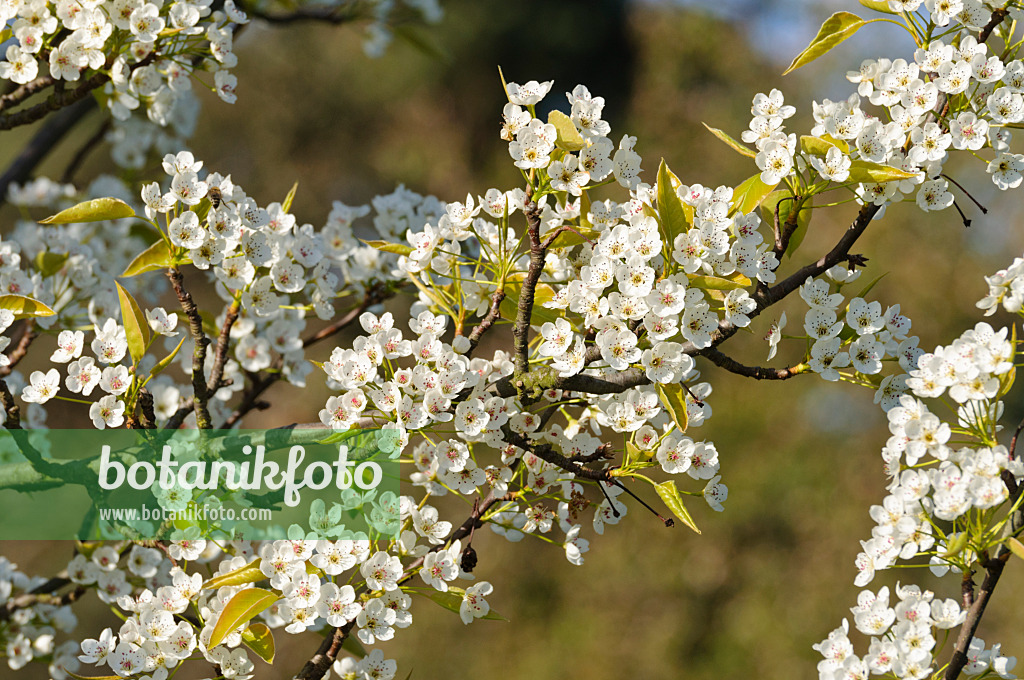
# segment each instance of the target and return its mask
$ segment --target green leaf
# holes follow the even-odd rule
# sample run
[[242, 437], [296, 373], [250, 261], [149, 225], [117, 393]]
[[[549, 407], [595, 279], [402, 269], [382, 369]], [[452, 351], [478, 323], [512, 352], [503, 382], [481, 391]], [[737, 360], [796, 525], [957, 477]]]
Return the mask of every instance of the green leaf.
[[162, 240], [158, 240], [140, 254], [136, 256], [121, 275], [121, 278], [129, 278], [145, 272], [169, 268], [173, 263], [173, 257], [166, 242]]
[[242, 640], [245, 645], [251, 649], [262, 659], [268, 664], [272, 666], [275, 655], [275, 643], [273, 635], [269, 627], [265, 623], [258, 622], [250, 624], [242, 634]]
[[[367, 657], [367, 651], [355, 635], [348, 635], [342, 643], [341, 648], [360, 659]], [[332, 629], [328, 628], [329, 632]]]
[[[692, 207], [684, 205], [677, 194], [676, 187], [680, 183], [662, 158], [657, 179], [658, 189], [657, 202], [664, 234], [667, 243], [670, 249], [677, 235], [687, 232], [692, 224]], [[686, 208], [691, 208], [688, 215]]]
[[756, 157], [756, 152], [733, 138], [721, 130], [710, 126], [705, 123], [702, 123], [706, 129], [707, 129], [718, 138], [739, 153], [745, 156], [752, 158]]
[[853, 182], [873, 183], [880, 183], [913, 178], [918, 175], [892, 166], [861, 160], [851, 162], [849, 180]]
[[[776, 205], [779, 205], [779, 215], [780, 227], [786, 224], [796, 204], [791, 198], [792, 194], [788, 189], [773, 191], [761, 204], [762, 219], [769, 224], [774, 225]], [[806, 234], [812, 212], [811, 207], [812, 197], [806, 197], [800, 202], [796, 228], [790, 236], [785, 256], [789, 257], [793, 254], [802, 242]]]
[[886, 276], [888, 272], [887, 272], [880, 275], [872, 281], [860, 291], [856, 297], [860, 297], [862, 298], [866, 297], [869, 292]]
[[200, 223], [203, 224], [207, 219], [209, 212], [212, 208], [212, 202], [208, 197], [204, 197], [192, 210], [196, 215]]
[[156, 376], [165, 370], [171, 363], [183, 345], [187, 337], [183, 333], [183, 337], [176, 347], [163, 359], [156, 363], [150, 373], [151, 376]]
[[151, 331], [147, 319], [135, 300], [119, 283], [115, 281], [120, 303], [122, 321], [125, 328], [129, 352], [134, 362], [138, 363], [144, 355], [151, 337]]
[[676, 425], [680, 433], [685, 432], [688, 426], [688, 414], [685, 389], [679, 384], [664, 384], [656, 383], [656, 389], [661, 403], [667, 410], [672, 420]]
[[569, 116], [558, 110], [552, 110], [549, 114], [547, 122], [555, 127], [557, 134], [556, 146], [566, 151], [571, 152], [579, 151], [585, 147], [586, 143], [584, 139]]
[[[465, 590], [454, 586], [449, 586], [448, 592], [443, 592], [432, 589], [425, 591], [414, 591], [427, 597], [446, 609], [460, 614], [461, 605], [464, 598]], [[509, 620], [499, 614], [491, 607], [488, 613], [481, 618], [489, 620], [498, 620], [507, 621]]]
[[53, 316], [55, 313], [51, 308], [39, 301], [32, 298], [20, 295], [10, 294], [0, 295], [0, 309], [5, 309], [14, 312], [16, 320], [30, 317]]
[[414, 248], [411, 246], [399, 243], [380, 240], [365, 240], [359, 239], [365, 244], [381, 251], [407, 256], [413, 252]]
[[947, 550], [939, 557], [948, 558], [954, 557], [963, 551], [967, 547], [969, 539], [969, 535], [967, 531], [964, 531], [956, 535], [952, 542], [947, 543]]
[[888, 0], [859, 0], [861, 5], [872, 10], [892, 15], [899, 14], [889, 8]]
[[726, 277], [706, 276], [695, 276], [690, 278], [688, 285], [689, 288], [698, 288], [704, 290], [714, 290], [727, 291], [737, 289], [746, 288], [751, 285], [750, 279], [740, 273], [736, 272]]
[[824, 156], [828, 153], [829, 149], [834, 147], [838, 148], [845, 154], [849, 152], [848, 144], [842, 140], [837, 140], [826, 134], [820, 137], [810, 136], [801, 136], [800, 141], [801, 148], [805, 153], [813, 155]]
[[232, 632], [271, 606], [279, 599], [278, 595], [270, 591], [256, 588], [250, 588], [238, 592], [224, 607], [211, 634], [208, 646], [209, 650], [217, 646]]
[[268, 578], [260, 569], [262, 559], [258, 558], [248, 564], [225, 574], [213, 577], [203, 584], [202, 589], [215, 589], [224, 586], [236, 586], [249, 584]]
[[772, 191], [775, 185], [767, 185], [760, 178], [760, 173], [747, 179], [735, 189], [733, 197], [733, 207], [730, 214], [747, 214], [754, 211], [760, 204]]
[[69, 676], [78, 680], [122, 680], [122, 677], [117, 675], [91, 676], [83, 676], [70, 671], [62, 667], [65, 673]]
[[[562, 314], [561, 310], [542, 307], [543, 303], [550, 301], [556, 294], [549, 284], [537, 283], [534, 294], [534, 303], [531, 316], [531, 324], [539, 325], [545, 322], [554, 323]], [[520, 273], [509, 276], [505, 288], [506, 295], [499, 309], [502, 319], [513, 319], [517, 317], [519, 297], [521, 290], [521, 282], [526, 273]]]
[[5, 42], [11, 38], [13, 34], [12, 29], [8, 28], [4, 28], [6, 29], [0, 30], [0, 43]]
[[119, 219], [136, 216], [134, 210], [122, 200], [114, 198], [101, 198], [83, 202], [38, 222], [42, 224], [56, 224], [79, 223]]
[[701, 533], [685, 506], [683, 502], [674, 480], [670, 480], [655, 485], [655, 490], [671, 512], [687, 526], [697, 533]]
[[817, 59], [854, 34], [866, 22], [858, 16], [848, 12], [841, 11], [834, 14], [824, 22], [815, 38], [811, 42], [792, 62], [783, 74], [783, 76]]
[[40, 251], [34, 259], [33, 262], [36, 268], [45, 279], [59, 272], [63, 267], [69, 258], [68, 254], [55, 253], [47, 251]]
[[298, 186], [298, 182], [295, 182], [288, 193], [285, 199], [281, 204], [282, 212], [286, 213], [290, 212], [297, 190]]
[[578, 229], [575, 231], [566, 229], [559, 234], [551, 245], [552, 248], [564, 248], [577, 246], [588, 241], [595, 242], [600, 236], [600, 232], [592, 229]]
[[1024, 560], [1024, 545], [1017, 538], [1011, 538], [1007, 540], [1007, 545], [1011, 552], [1020, 559]]

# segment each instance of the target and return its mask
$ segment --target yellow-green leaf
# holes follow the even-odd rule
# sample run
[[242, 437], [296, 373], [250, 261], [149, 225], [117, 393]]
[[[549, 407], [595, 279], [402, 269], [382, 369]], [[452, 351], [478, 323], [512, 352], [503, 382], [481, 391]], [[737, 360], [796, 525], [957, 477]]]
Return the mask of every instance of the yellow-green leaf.
[[56, 224], [79, 223], [119, 219], [136, 216], [134, 210], [122, 200], [114, 198], [101, 198], [83, 202], [38, 222], [42, 224]]
[[[554, 323], [562, 314], [561, 310], [542, 307], [543, 303], [550, 301], [555, 295], [554, 290], [546, 283], [537, 283], [534, 294], [534, 303], [531, 318], [531, 324], [541, 324], [545, 322]], [[502, 319], [515, 319], [517, 315], [519, 296], [521, 289], [521, 281], [525, 274], [509, 276], [505, 289], [506, 295], [499, 308]]]
[[740, 273], [736, 272], [726, 277], [708, 276], [694, 276], [690, 278], [688, 288], [698, 288], [704, 290], [712, 290], [727, 291], [737, 289], [746, 288], [751, 285], [750, 279]]
[[14, 312], [16, 320], [31, 317], [52, 316], [56, 313], [46, 305], [36, 299], [20, 295], [10, 294], [0, 295], [0, 309], [5, 309]]
[[834, 14], [824, 22], [818, 33], [808, 46], [795, 58], [783, 74], [783, 76], [817, 59], [851, 36], [866, 23], [863, 19], [849, 12], [842, 11]]
[[415, 250], [411, 246], [399, 243], [380, 240], [360, 240], [365, 244], [381, 251], [407, 256]]
[[[436, 591], [432, 589], [425, 591], [416, 591], [432, 600], [444, 608], [459, 614], [460, 610], [465, 594], [465, 590], [454, 586], [450, 586], [447, 592]], [[480, 618], [491, 620], [498, 620], [507, 621], [507, 619], [499, 614], [492, 607], [488, 613]]]
[[173, 263], [173, 257], [166, 242], [162, 240], [158, 240], [140, 254], [136, 256], [121, 275], [121, 278], [132, 277], [145, 272], [169, 268]]
[[655, 489], [659, 496], [672, 513], [688, 527], [699, 534], [701, 533], [685, 506], [673, 479], [655, 485]]
[[250, 584], [267, 578], [260, 569], [262, 559], [258, 558], [248, 564], [225, 574], [213, 577], [204, 583], [202, 589], [214, 589], [226, 586], [237, 586]]
[[171, 363], [183, 345], [185, 340], [188, 337], [183, 334], [183, 337], [176, 347], [163, 359], [156, 363], [150, 373], [151, 376], [156, 376], [165, 370]]
[[0, 43], [5, 42], [12, 37], [13, 33], [10, 28], [6, 28], [0, 31]]
[[1009, 538], [1007, 544], [1007, 545], [1011, 552], [1020, 559], [1024, 560], [1024, 545], [1018, 539], [1014, 538]]
[[849, 147], [843, 140], [837, 140], [826, 134], [820, 137], [804, 135], [800, 139], [800, 145], [802, 150], [808, 154], [821, 156], [825, 156], [831, 148], [835, 147], [840, 149], [844, 154], [848, 153]]
[[859, 0], [860, 4], [863, 6], [876, 11], [888, 14], [898, 14], [898, 13], [889, 8], [888, 0]]
[[969, 535], [967, 531], [963, 531], [956, 535], [951, 542], [947, 542], [947, 549], [943, 554], [939, 555], [944, 558], [950, 558], [955, 556], [962, 552], [968, 545]]
[[663, 384], [657, 383], [656, 388], [661, 404], [665, 407], [680, 433], [685, 432], [688, 426], [688, 414], [685, 389], [679, 384]]
[[78, 680], [122, 680], [121, 676], [115, 675], [91, 676], [86, 676], [77, 674], [62, 667], [65, 673], [69, 676]]
[[125, 329], [129, 352], [135, 363], [139, 362], [143, 356], [148, 345], [151, 335], [150, 327], [144, 314], [134, 299], [119, 283], [115, 282], [119, 298], [123, 325]]
[[[792, 193], [788, 189], [773, 191], [761, 204], [762, 217], [764, 221], [774, 226], [776, 206], [779, 206], [779, 217], [780, 229], [787, 223], [797, 203], [791, 199]], [[785, 255], [789, 257], [800, 245], [806, 234], [811, 215], [811, 197], [804, 197], [800, 203], [796, 227], [790, 237]]]
[[68, 254], [55, 253], [47, 251], [40, 251], [33, 260], [35, 267], [44, 278], [48, 278], [61, 270], [69, 258]]
[[[348, 634], [342, 644], [342, 649], [343, 649], [359, 659], [365, 658], [367, 655], [367, 651], [356, 636]], [[329, 632], [331, 629], [327, 628]]]
[[559, 234], [551, 245], [552, 248], [564, 248], [576, 246], [588, 241], [596, 242], [601, 233], [593, 229], [578, 229], [574, 231], [566, 229]]
[[662, 158], [657, 177], [658, 190], [657, 201], [662, 227], [667, 244], [671, 248], [677, 235], [687, 232], [692, 224], [692, 210], [688, 216], [685, 206], [680, 199], [676, 190], [680, 183]]
[[283, 213], [289, 213], [296, 194], [298, 186], [298, 182], [295, 182], [288, 193], [284, 201], [281, 205]]
[[733, 138], [721, 130], [710, 126], [705, 123], [702, 123], [710, 132], [729, 146], [742, 155], [752, 158], [756, 157], [756, 152]]
[[251, 588], [238, 592], [224, 607], [211, 634], [208, 646], [209, 650], [220, 644], [232, 632], [274, 604], [280, 598], [277, 594], [263, 589]]
[[775, 185], [765, 184], [760, 178], [760, 173], [749, 178], [734, 189], [732, 213], [747, 214], [754, 211], [760, 204], [772, 191]]
[[892, 166], [861, 160], [851, 162], [849, 180], [853, 182], [876, 183], [882, 183], [899, 180], [914, 178], [918, 175]]
[[566, 151], [571, 152], [579, 151], [586, 146], [586, 142], [569, 116], [558, 110], [552, 110], [549, 114], [547, 122], [555, 127], [557, 134], [556, 146]]
[[251, 649], [262, 659], [268, 664], [272, 665], [275, 655], [275, 642], [270, 628], [265, 623], [257, 622], [249, 625], [242, 633], [242, 640], [245, 645]]

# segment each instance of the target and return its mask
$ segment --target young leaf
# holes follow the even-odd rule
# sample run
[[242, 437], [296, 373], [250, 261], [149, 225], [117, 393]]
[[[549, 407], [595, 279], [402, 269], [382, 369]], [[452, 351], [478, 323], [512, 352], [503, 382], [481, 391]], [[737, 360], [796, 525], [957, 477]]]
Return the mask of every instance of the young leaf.
[[743, 275], [737, 272], [726, 277], [706, 276], [695, 276], [690, 278], [688, 287], [706, 290], [717, 290], [726, 291], [749, 287], [751, 283], [750, 279]]
[[[780, 228], [788, 222], [796, 203], [791, 199], [792, 193], [788, 190], [779, 190], [771, 193], [761, 204], [762, 218], [768, 225], [774, 225], [776, 207], [778, 205]], [[812, 197], [806, 197], [801, 202], [796, 228], [791, 235], [785, 255], [789, 257], [799, 246], [805, 236], [812, 212], [811, 207]]]
[[39, 221], [40, 224], [56, 224], [79, 223], [110, 220], [136, 216], [134, 210], [122, 200], [114, 198], [100, 198], [84, 202]]
[[755, 210], [760, 204], [772, 191], [775, 185], [767, 185], [760, 178], [760, 173], [749, 178], [738, 186], [734, 192], [732, 213], [747, 214]]
[[[464, 598], [465, 590], [454, 586], [450, 586], [447, 592], [438, 591], [431, 589], [427, 591], [417, 591], [441, 606], [456, 613], [460, 613], [460, 609]], [[498, 620], [507, 621], [509, 620], [499, 614], [492, 608], [488, 613], [480, 618], [491, 620]]]
[[158, 240], [140, 254], [136, 256], [121, 275], [121, 278], [129, 278], [145, 272], [169, 268], [173, 263], [173, 257], [165, 241]]
[[380, 240], [365, 240], [359, 239], [365, 244], [381, 251], [407, 256], [415, 250], [411, 246], [399, 243]]
[[685, 432], [688, 426], [688, 413], [686, 401], [686, 396], [684, 388], [678, 384], [663, 384], [657, 383], [656, 389], [662, 404], [668, 412], [671, 418], [676, 425], [680, 433]]
[[150, 373], [150, 375], [154, 377], [165, 370], [172, 362], [186, 340], [187, 336], [183, 334], [183, 337], [176, 347], [163, 359], [156, 363]]
[[266, 624], [259, 622], [250, 625], [242, 632], [242, 640], [245, 645], [251, 649], [262, 659], [268, 664], [272, 666], [275, 655], [275, 642], [272, 632]]
[[64, 673], [77, 680], [122, 680], [121, 676], [115, 675], [89, 676], [79, 675], [64, 668]]
[[692, 224], [692, 213], [688, 216], [684, 206], [676, 191], [676, 184], [678, 180], [662, 158], [657, 179], [658, 188], [657, 203], [665, 238], [670, 247], [677, 235], [687, 232]]
[[834, 14], [824, 22], [815, 38], [811, 42], [792, 62], [782, 75], [785, 75], [811, 62], [825, 54], [837, 45], [853, 35], [858, 29], [866, 23], [863, 19], [851, 13], [842, 11]]
[[29, 297], [12, 294], [5, 295], [0, 295], [0, 309], [5, 309], [14, 312], [16, 319], [21, 319], [29, 317], [52, 316], [56, 313], [51, 308], [39, 301]]
[[853, 182], [882, 183], [905, 179], [911, 179], [917, 176], [916, 173], [911, 173], [895, 167], [862, 160], [857, 160], [851, 162], [849, 180]]
[[1008, 547], [1012, 553], [1020, 559], [1024, 560], [1024, 545], [1018, 539], [1014, 538], [1010, 538], [1007, 543]]
[[559, 234], [551, 245], [552, 248], [564, 248], [576, 246], [588, 241], [595, 242], [600, 236], [600, 232], [592, 229], [578, 229], [574, 231], [567, 229]]
[[842, 140], [837, 140], [826, 134], [820, 137], [810, 136], [805, 135], [800, 137], [800, 144], [801, 148], [805, 153], [813, 155], [825, 156], [831, 148], [836, 147], [840, 149], [844, 154], [849, 152], [849, 146]]
[[204, 589], [215, 589], [224, 586], [234, 586], [250, 584], [267, 578], [260, 569], [262, 559], [258, 558], [248, 564], [230, 572], [212, 578], [205, 582], [202, 587]]
[[584, 139], [569, 116], [558, 110], [552, 110], [549, 114], [547, 122], [555, 127], [557, 134], [556, 146], [566, 151], [571, 152], [579, 151], [585, 147], [586, 143]]
[[238, 592], [224, 607], [211, 634], [207, 648], [211, 649], [218, 645], [232, 632], [249, 621], [254, 617], [268, 608], [279, 599], [278, 595], [270, 591], [256, 588], [250, 588]]
[[284, 200], [281, 205], [282, 209], [282, 212], [286, 213], [290, 212], [291, 207], [298, 188], [298, 182], [295, 182]]
[[864, 298], [887, 274], [889, 272], [885, 272], [880, 275], [872, 281], [859, 292], [856, 297]]
[[673, 479], [655, 485], [655, 490], [671, 512], [687, 526], [697, 533], [701, 533], [685, 506]]
[[[348, 635], [342, 643], [341, 648], [360, 659], [367, 657], [367, 651], [356, 636], [352, 635]], [[329, 628], [326, 630], [330, 631], [332, 629]]]
[[43, 277], [47, 278], [55, 274], [61, 270], [68, 259], [69, 255], [65, 253], [55, 253], [43, 250], [39, 252], [33, 261], [36, 268]]
[[126, 333], [129, 352], [134, 362], [138, 363], [143, 356], [151, 337], [151, 331], [146, 317], [134, 299], [119, 283], [115, 281], [120, 303], [122, 320]]
[[706, 129], [707, 129], [718, 138], [739, 153], [745, 156], [752, 158], [756, 157], [756, 152], [748, 147], [739, 142], [721, 130], [710, 126], [705, 123], [702, 123]]
[[898, 13], [889, 8], [888, 0], [859, 0], [860, 4], [863, 6], [878, 12], [889, 14], [898, 14]]

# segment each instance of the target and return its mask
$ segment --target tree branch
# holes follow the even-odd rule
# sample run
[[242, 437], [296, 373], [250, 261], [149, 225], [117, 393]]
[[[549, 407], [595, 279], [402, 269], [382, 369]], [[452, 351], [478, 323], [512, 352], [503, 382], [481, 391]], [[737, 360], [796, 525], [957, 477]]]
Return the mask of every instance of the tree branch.
[[207, 348], [210, 342], [202, 328], [202, 320], [198, 309], [191, 295], [184, 287], [183, 277], [178, 267], [172, 267], [167, 270], [167, 275], [170, 280], [183, 311], [188, 320], [190, 333], [194, 342], [191, 381], [193, 388], [193, 408], [196, 415], [198, 429], [210, 429], [212, 425], [208, 407], [209, 393], [204, 371]]
[[527, 219], [527, 234], [530, 247], [530, 261], [529, 268], [523, 282], [519, 297], [515, 325], [513, 329], [515, 364], [515, 375], [518, 379], [529, 372], [529, 331], [536, 286], [543, 271], [545, 256], [545, 250], [540, 239], [540, 209], [537, 203], [531, 200], [527, 205], [524, 212]]
[[697, 354], [708, 359], [718, 366], [730, 372], [760, 380], [785, 380], [810, 371], [809, 366], [805, 363], [790, 367], [778, 369], [765, 367], [743, 365], [713, 347], [702, 350]]
[[335, 627], [331, 633], [327, 635], [313, 656], [307, 661], [299, 672], [294, 676], [294, 680], [320, 680], [328, 673], [331, 666], [337, 658], [343, 644], [355, 624], [354, 620], [340, 627]]

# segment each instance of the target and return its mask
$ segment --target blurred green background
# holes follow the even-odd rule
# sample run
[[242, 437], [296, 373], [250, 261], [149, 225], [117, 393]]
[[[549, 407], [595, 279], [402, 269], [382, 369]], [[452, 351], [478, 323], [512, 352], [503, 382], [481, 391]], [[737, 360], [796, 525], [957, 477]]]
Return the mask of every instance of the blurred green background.
[[[306, 24], [279, 27], [251, 26], [239, 40], [239, 102], [230, 107], [207, 95], [193, 149], [208, 169], [228, 173], [263, 204], [282, 199], [294, 181], [300, 182], [294, 210], [300, 220], [322, 225], [334, 199], [357, 205], [399, 183], [450, 201], [514, 185], [519, 177], [498, 134], [503, 100], [497, 67], [512, 81], [556, 79], [548, 104], [565, 108], [562, 94], [581, 82], [606, 100], [614, 138], [636, 134], [648, 182], [663, 156], [685, 183], [735, 185], [757, 171], [753, 162], [734, 153], [704, 130], [702, 120], [737, 136], [747, 126], [751, 96], [778, 86], [799, 111], [787, 128], [800, 134], [810, 129], [810, 99], [845, 97], [852, 88], [842, 76], [870, 54], [896, 56], [887, 37], [859, 36], [817, 63], [783, 79], [779, 74], [825, 16], [838, 5], [857, 12], [858, 3], [740, 2], [674, 4], [609, 0], [538, 1], [448, 0], [444, 23], [417, 33], [432, 46], [426, 50], [399, 39], [378, 61], [364, 58], [357, 29]], [[840, 623], [856, 599], [854, 559], [872, 527], [867, 508], [885, 495], [879, 452], [889, 433], [869, 391], [805, 376], [782, 383], [758, 383], [702, 366], [716, 390], [709, 400], [715, 415], [694, 435], [716, 442], [729, 495], [724, 514], [690, 503], [703, 535], [667, 528], [633, 504], [625, 521], [594, 537], [582, 567], [569, 565], [560, 549], [533, 539], [511, 545], [487, 530], [477, 533], [478, 576], [495, 584], [488, 602], [511, 622], [479, 621], [467, 627], [455, 615], [422, 599], [414, 603], [414, 625], [380, 647], [414, 678], [485, 677], [538, 680], [569, 678], [815, 678], [819, 655], [810, 648]], [[870, 296], [886, 305], [899, 302], [926, 350], [947, 342], [980, 319], [973, 304], [987, 292], [981, 277], [1007, 265], [1023, 249], [1017, 195], [999, 195], [978, 164], [954, 175], [990, 210], [987, 217], [957, 195], [974, 224], [966, 229], [954, 211], [925, 215], [911, 205], [892, 207], [855, 250], [871, 257], [864, 282], [886, 274]], [[1008, 569], [978, 634], [1011, 654], [1024, 652], [1024, 628], [1014, 615], [1024, 587], [1021, 568]], [[278, 386], [269, 396], [282, 406], [246, 422], [255, 428], [314, 418], [326, 394], [313, 379], [305, 392]], [[844, 230], [856, 209], [849, 205], [816, 213], [807, 239], [782, 273], [823, 254]], [[281, 634], [275, 668], [258, 668], [257, 678], [287, 678], [316, 647], [317, 639]], [[2, 552], [27, 568], [45, 571], [71, 555], [62, 545], [5, 545]], [[729, 342], [728, 352], [745, 364], [763, 363], [768, 318], [760, 318], [750, 335]], [[894, 585], [896, 576], [935, 588], [941, 597], [958, 597], [957, 579], [938, 582], [916, 571], [884, 574], [871, 586]], [[95, 603], [85, 604], [80, 632], [91, 634], [116, 620]], [[801, 346], [782, 347], [775, 367], [800, 361]], [[80, 178], [104, 170], [103, 153], [92, 154]], [[789, 308], [790, 328], [801, 325], [800, 304]], [[1024, 408], [1011, 402], [1006, 423], [1016, 422]], [[83, 123], [83, 135], [99, 125], [99, 116]], [[177, 678], [202, 677], [201, 664]], [[60, 154], [48, 162], [59, 176]], [[17, 150], [0, 148], [1, 161]], [[868, 643], [855, 635], [860, 654]]]

